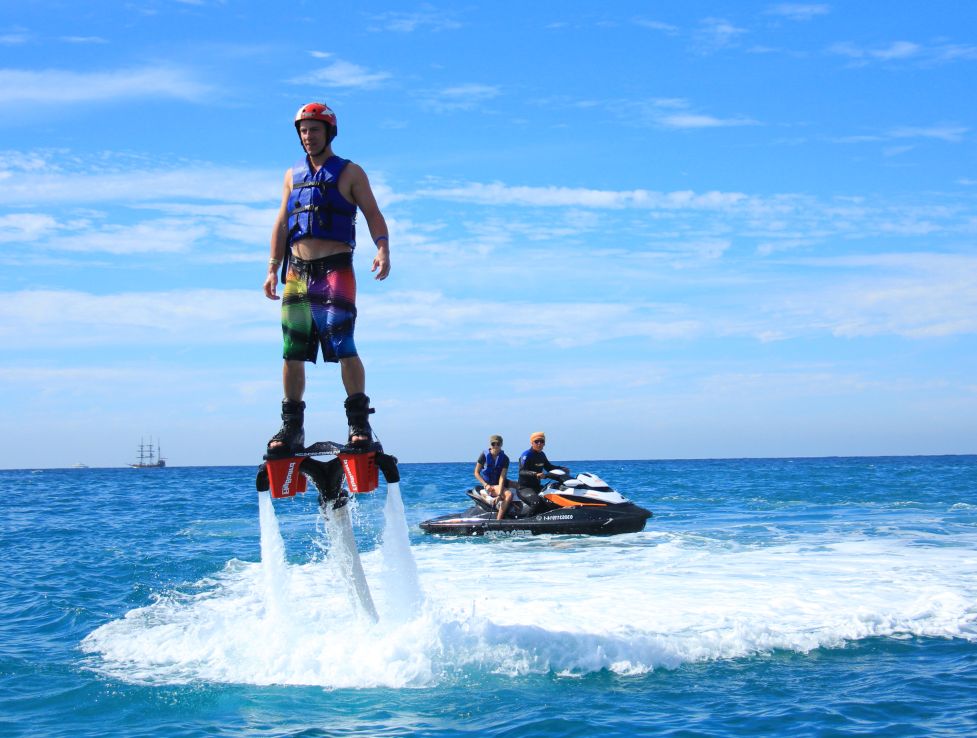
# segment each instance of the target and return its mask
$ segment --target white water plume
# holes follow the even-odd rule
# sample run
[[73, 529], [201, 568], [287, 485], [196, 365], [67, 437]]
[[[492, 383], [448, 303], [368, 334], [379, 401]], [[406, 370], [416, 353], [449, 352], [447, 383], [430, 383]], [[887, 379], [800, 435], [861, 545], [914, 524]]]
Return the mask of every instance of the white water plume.
[[270, 492], [258, 492], [260, 535], [261, 561], [265, 608], [268, 619], [278, 620], [287, 609], [286, 603], [289, 573], [286, 564], [284, 545]]
[[408, 527], [401, 495], [399, 482], [390, 482], [387, 487], [387, 496], [384, 512], [385, 525], [382, 540], [381, 551], [383, 559], [382, 578], [387, 596], [384, 620], [407, 621], [416, 615], [423, 599], [415, 560], [411, 550]]
[[350, 502], [336, 509], [329, 506], [324, 511], [325, 526], [329, 539], [328, 558], [332, 576], [338, 575], [344, 583], [351, 606], [364, 617], [375, 623], [379, 619], [366, 577], [357, 547], [352, 526], [350, 507], [354, 503]]

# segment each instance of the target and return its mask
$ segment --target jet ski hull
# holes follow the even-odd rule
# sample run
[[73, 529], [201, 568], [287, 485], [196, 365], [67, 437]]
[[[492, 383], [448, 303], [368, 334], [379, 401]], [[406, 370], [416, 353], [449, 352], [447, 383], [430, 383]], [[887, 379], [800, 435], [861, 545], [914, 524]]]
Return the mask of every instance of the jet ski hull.
[[647, 519], [653, 516], [651, 512], [630, 502], [623, 505], [567, 507], [550, 510], [530, 516], [497, 520], [494, 511], [488, 511], [476, 506], [462, 513], [445, 515], [422, 522], [420, 526], [425, 533], [459, 535], [480, 535], [491, 532], [528, 532], [534, 535], [551, 534], [611, 535], [638, 532], [644, 529]]

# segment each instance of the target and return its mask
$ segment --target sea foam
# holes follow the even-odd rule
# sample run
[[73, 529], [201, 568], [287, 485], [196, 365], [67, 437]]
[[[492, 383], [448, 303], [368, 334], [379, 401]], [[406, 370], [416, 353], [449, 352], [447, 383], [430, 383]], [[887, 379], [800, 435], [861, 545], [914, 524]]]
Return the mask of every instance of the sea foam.
[[169, 684], [196, 680], [261, 684], [303, 684], [327, 687], [430, 687], [470, 671], [517, 675], [534, 673], [585, 674], [603, 670], [630, 675], [702, 661], [751, 657], [777, 650], [805, 652], [870, 637], [927, 637], [977, 639], [977, 554], [972, 546], [921, 546], [896, 538], [799, 539], [785, 545], [745, 546], [697, 535], [644, 533], [607, 539], [551, 538], [439, 541], [413, 546], [417, 582], [405, 585], [404, 562], [384, 560], [397, 555], [384, 545], [361, 556], [381, 618], [370, 623], [354, 609], [326, 560], [289, 565], [281, 583], [288, 610], [272, 622], [265, 616], [265, 566], [233, 560], [203, 591], [190, 595], [173, 592], [92, 632], [82, 647], [98, 657], [98, 668], [127, 680]]

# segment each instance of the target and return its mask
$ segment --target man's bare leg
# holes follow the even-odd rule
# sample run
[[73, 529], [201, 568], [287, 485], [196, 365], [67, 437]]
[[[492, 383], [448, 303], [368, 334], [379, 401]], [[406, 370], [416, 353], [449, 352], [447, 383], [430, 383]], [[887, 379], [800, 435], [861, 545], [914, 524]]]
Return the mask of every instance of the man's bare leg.
[[340, 360], [340, 365], [343, 384], [348, 396], [365, 392], [365, 368], [359, 356], [346, 357]]
[[305, 361], [284, 360], [282, 370], [284, 395], [285, 399], [295, 401], [302, 401], [306, 385]]
[[502, 520], [504, 517], [512, 499], [512, 493], [508, 488], [500, 484], [500, 494], [499, 509], [497, 515], [497, 520]]

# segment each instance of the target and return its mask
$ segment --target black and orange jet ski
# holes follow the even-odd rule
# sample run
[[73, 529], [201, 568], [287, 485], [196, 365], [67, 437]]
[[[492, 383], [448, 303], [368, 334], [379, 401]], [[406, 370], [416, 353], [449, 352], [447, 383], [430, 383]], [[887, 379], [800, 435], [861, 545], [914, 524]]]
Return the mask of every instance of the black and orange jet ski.
[[610, 535], [642, 531], [652, 513], [628, 500], [594, 474], [582, 473], [573, 478], [564, 470], [554, 469], [546, 474], [553, 480], [543, 487], [537, 503], [532, 507], [515, 495], [504, 518], [496, 520], [497, 511], [492, 500], [478, 487], [465, 492], [474, 505], [462, 513], [445, 515], [422, 522], [420, 526], [425, 533], [464, 535], [479, 535], [489, 532], [528, 532], [534, 534], [565, 534]]

